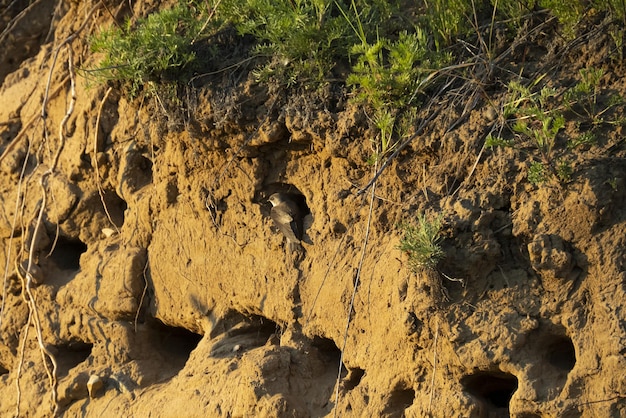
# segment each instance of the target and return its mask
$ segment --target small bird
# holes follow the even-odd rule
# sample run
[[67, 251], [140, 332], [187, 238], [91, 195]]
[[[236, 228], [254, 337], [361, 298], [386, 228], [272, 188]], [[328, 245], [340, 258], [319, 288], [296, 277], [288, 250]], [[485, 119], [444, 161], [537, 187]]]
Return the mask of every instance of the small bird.
[[302, 218], [300, 210], [297, 204], [285, 194], [279, 193], [274, 193], [269, 197], [269, 201], [272, 205], [270, 212], [270, 216], [276, 226], [286, 237], [291, 251], [295, 251], [301, 248], [302, 228]]

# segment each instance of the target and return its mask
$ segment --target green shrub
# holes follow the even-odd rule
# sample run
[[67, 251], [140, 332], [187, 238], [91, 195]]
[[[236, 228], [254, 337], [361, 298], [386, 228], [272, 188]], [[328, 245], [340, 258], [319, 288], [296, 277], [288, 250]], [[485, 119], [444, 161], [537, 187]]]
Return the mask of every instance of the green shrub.
[[364, 42], [356, 44], [351, 48], [350, 53], [358, 58], [352, 68], [352, 72], [347, 79], [348, 85], [358, 86], [357, 98], [361, 101], [369, 104], [376, 108], [382, 106], [404, 107], [409, 104], [409, 100], [423, 81], [434, 71], [451, 61], [451, 55], [429, 50], [427, 34], [418, 27], [414, 33], [401, 32], [396, 42], [385, 38], [378, 39], [372, 43]]
[[539, 2], [540, 6], [550, 11], [550, 13], [558, 19], [561, 26], [561, 31], [566, 39], [573, 39], [576, 35], [575, 31], [576, 27], [585, 14], [585, 7], [582, 2], [577, 0], [573, 1], [551, 0], [540, 0]]
[[[508, 86], [509, 94], [503, 109], [506, 124], [510, 123], [508, 119], [512, 118], [512, 125], [509, 125], [512, 132], [518, 134], [517, 138], [528, 138], [535, 149], [539, 151], [540, 162], [536, 161], [532, 162], [529, 171], [528, 178], [531, 183], [536, 185], [546, 181], [550, 172], [555, 172], [552, 167], [553, 153], [559, 131], [565, 127], [565, 117], [559, 112], [556, 98], [558, 93], [552, 88], [544, 87], [538, 91], [533, 92], [531, 87], [535, 86], [542, 80], [539, 78], [529, 86], [525, 86], [517, 81], [511, 81]], [[497, 146], [513, 146], [517, 145], [515, 141], [496, 138], [489, 136], [485, 145], [492, 147]]]
[[271, 58], [265, 65], [256, 70], [257, 78], [264, 82], [272, 78], [285, 84], [292, 84], [297, 81], [307, 80], [318, 82], [324, 79], [335, 64], [339, 56], [345, 56], [348, 43], [345, 37], [350, 35], [350, 28], [336, 12], [334, 0], [222, 0], [219, 5], [217, 15], [221, 22], [233, 24], [241, 35], [252, 35], [259, 43], [255, 46], [254, 54]]
[[101, 31], [91, 39], [91, 48], [93, 52], [104, 53], [104, 58], [100, 63], [99, 67], [88, 71], [99, 81], [118, 80], [128, 84], [131, 96], [135, 96], [144, 86], [153, 82], [171, 81], [184, 79], [185, 74], [190, 72], [195, 56], [191, 49], [191, 42], [200, 32], [203, 22], [196, 17], [197, 10], [184, 4], [180, 4], [171, 9], [160, 11], [137, 21], [134, 25], [129, 19], [123, 27], [114, 27]]
[[557, 164], [556, 169], [556, 173], [557, 177], [561, 183], [565, 183], [570, 182], [573, 170], [571, 165], [568, 161], [560, 160]]
[[365, 38], [350, 49], [352, 55], [357, 57], [351, 73], [347, 78], [347, 84], [353, 86], [356, 92], [355, 99], [373, 109], [372, 119], [380, 134], [375, 157], [380, 157], [392, 150], [399, 140], [394, 129], [396, 118], [404, 116], [419, 88], [423, 88], [430, 75], [435, 71], [451, 61], [451, 55], [430, 50], [426, 33], [417, 26], [414, 33], [401, 32], [396, 42], [385, 38], [380, 38], [370, 44]]
[[416, 273], [422, 269], [434, 269], [443, 258], [445, 254], [441, 248], [440, 243], [442, 238], [440, 233], [441, 227], [442, 216], [438, 216], [432, 219], [428, 219], [425, 214], [417, 214], [417, 224], [403, 224], [399, 226], [404, 230], [404, 235], [401, 239], [398, 248], [409, 256], [409, 265], [412, 271]]
[[606, 123], [616, 124], [621, 122], [615, 120], [606, 120], [605, 116], [610, 109], [624, 103], [624, 99], [619, 94], [611, 94], [606, 98], [605, 102], [600, 103], [600, 83], [604, 75], [604, 70], [597, 68], [586, 68], [579, 71], [581, 81], [576, 84], [573, 88], [569, 89], [565, 92], [563, 101], [566, 109], [574, 113], [580, 120], [590, 124], [593, 127]]
[[456, 36], [466, 33], [471, 27], [472, 5], [471, 1], [465, 0], [432, 0], [425, 3], [425, 11], [422, 15], [420, 23], [424, 28], [429, 28], [431, 32], [435, 34], [435, 41], [437, 45], [437, 50], [450, 45]]
[[[218, 16], [221, 21], [232, 23], [241, 35], [252, 35], [260, 42], [256, 48], [255, 53], [259, 55], [275, 56], [282, 67], [298, 67], [297, 72], [310, 73], [311, 69], [320, 73], [326, 73], [328, 64], [323, 58], [325, 52], [321, 45], [332, 43], [334, 35], [333, 29], [326, 31], [322, 30], [325, 15], [330, 2], [326, 0], [293, 2], [286, 0], [250, 0], [246, 1], [236, 0], [223, 0], [219, 6]], [[268, 65], [263, 72], [259, 72], [259, 78], [268, 79], [275, 69]], [[319, 67], [309, 67], [304, 64], [310, 55]]]
[[[624, 104], [622, 97], [616, 94], [605, 94], [599, 85], [605, 73], [600, 69], [589, 68], [580, 70], [580, 81], [573, 86], [564, 90], [560, 95], [555, 89], [544, 87], [537, 91], [533, 89], [540, 83], [543, 77], [537, 79], [528, 86], [523, 85], [517, 81], [511, 81], [508, 86], [508, 93], [503, 108], [503, 128], [508, 127], [514, 135], [514, 139], [505, 139], [491, 135], [486, 138], [485, 147], [515, 147], [520, 145], [520, 139], [528, 139], [539, 154], [538, 158], [532, 151], [528, 152], [531, 158], [538, 160], [531, 163], [528, 174], [529, 181], [536, 185], [544, 182], [554, 175], [561, 183], [570, 182], [573, 170], [569, 162], [571, 153], [580, 146], [590, 146], [596, 143], [597, 138], [596, 131], [600, 125], [618, 125], [623, 123], [623, 119], [616, 115], [622, 115], [623, 111], [608, 112], [613, 108]], [[565, 127], [566, 117], [576, 122], [576, 126], [583, 131], [578, 136], [568, 139], [565, 145], [555, 150], [557, 135]]]
[[545, 182], [548, 178], [547, 171], [543, 163], [535, 161], [533, 161], [530, 166], [528, 172], [528, 179], [530, 183], [534, 185], [538, 185]]

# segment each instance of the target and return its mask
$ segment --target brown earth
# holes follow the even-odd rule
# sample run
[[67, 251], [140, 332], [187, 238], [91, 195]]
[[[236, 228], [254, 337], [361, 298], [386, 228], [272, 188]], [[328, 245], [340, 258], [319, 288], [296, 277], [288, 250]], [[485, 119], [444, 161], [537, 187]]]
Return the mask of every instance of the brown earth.
[[[372, 187], [359, 194], [375, 174], [369, 144], [374, 135], [364, 110], [350, 103], [347, 89], [335, 82], [320, 90], [288, 90], [255, 83], [249, 67], [213, 74], [185, 90], [186, 98], [180, 108], [153, 98], [130, 100], [119, 89], [93, 85], [69, 68], [90, 68], [100, 59], [89, 52], [87, 35], [113, 21], [101, 2], [19, 1], [2, 14], [0, 89], [0, 234], [4, 275], [0, 324], [0, 416], [51, 416], [56, 401], [61, 416], [261, 416], [626, 417], [626, 251], [626, 150], [622, 125], [604, 125], [598, 143], [572, 152], [572, 178], [566, 185], [555, 181], [537, 186], [528, 183], [529, 148], [486, 149], [483, 145], [504, 100], [506, 77], [520, 73], [529, 80], [542, 73], [555, 89], [572, 86], [581, 67], [603, 67], [602, 90], [626, 96], [626, 72], [607, 29], [594, 32], [580, 42], [565, 42], [549, 24], [540, 35], [516, 40], [494, 69], [476, 68], [486, 78], [452, 86], [439, 96], [437, 108], [424, 106], [420, 116], [425, 128], [391, 162]], [[397, 249], [402, 232], [397, 226], [421, 212], [444, 214], [444, 258], [439, 270], [412, 274], [406, 256]], [[308, 213], [302, 254], [291, 253], [269, 218], [268, 196], [277, 191], [292, 193]], [[138, 1], [113, 13], [143, 15], [160, 7], [156, 1]], [[558, 137], [563, 144], [581, 128], [570, 122]], [[353, 311], [348, 327], [348, 311], [356, 284]], [[89, 396], [88, 379], [98, 377]], [[342, 361], [341, 383], [335, 386]]]

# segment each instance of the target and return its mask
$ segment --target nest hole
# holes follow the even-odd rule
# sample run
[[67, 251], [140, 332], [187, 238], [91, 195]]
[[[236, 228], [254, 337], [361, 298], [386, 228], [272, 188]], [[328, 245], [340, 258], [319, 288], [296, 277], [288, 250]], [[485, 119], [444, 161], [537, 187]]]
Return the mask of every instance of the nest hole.
[[397, 383], [388, 398], [383, 412], [388, 416], [393, 417], [399, 417], [404, 416], [404, 410], [411, 406], [415, 399], [415, 391], [405, 382]]
[[61, 270], [71, 270], [78, 271], [80, 268], [80, 257], [87, 249], [87, 245], [78, 239], [71, 239], [63, 237], [59, 237], [55, 245], [50, 258]]
[[365, 373], [365, 370], [360, 368], [350, 368], [347, 378], [344, 385], [345, 390], [348, 391], [352, 390], [360, 384], [361, 380]]
[[70, 370], [88, 359], [92, 352], [93, 344], [80, 341], [73, 341], [60, 345], [54, 346], [53, 353], [54, 353], [58, 368], [58, 377], [63, 377], [68, 375]]
[[576, 358], [575, 349], [571, 339], [566, 336], [556, 336], [552, 342], [547, 345], [548, 354], [547, 359], [549, 364], [558, 369], [569, 373], [574, 367], [576, 363]]
[[307, 203], [306, 198], [301, 191], [294, 186], [290, 184], [286, 183], [274, 183], [267, 186], [265, 194], [266, 194], [265, 199], [262, 198], [260, 193], [257, 197], [260, 201], [265, 200], [270, 196], [274, 193], [281, 193], [285, 195], [294, 202], [296, 203], [303, 217], [311, 214], [310, 208], [309, 208]]
[[461, 382], [467, 392], [479, 399], [485, 405], [487, 409], [496, 413], [501, 411], [498, 410], [506, 409], [506, 413], [501, 416], [507, 416], [510, 402], [513, 394], [518, 389], [518, 381], [515, 376], [507, 373], [499, 372], [480, 372], [464, 377]]
[[222, 319], [211, 333], [211, 339], [214, 340], [211, 350], [211, 356], [221, 358], [228, 357], [239, 356], [248, 351], [264, 345], [271, 341], [272, 339], [277, 340], [276, 334], [280, 328], [277, 323], [265, 317], [257, 315], [245, 315], [236, 311], [232, 311]]
[[157, 320], [152, 326], [152, 333], [151, 340], [152, 346], [166, 358], [168, 359], [168, 363], [178, 370], [182, 369], [189, 358], [192, 352], [197, 346], [203, 337], [184, 328], [169, 326]]

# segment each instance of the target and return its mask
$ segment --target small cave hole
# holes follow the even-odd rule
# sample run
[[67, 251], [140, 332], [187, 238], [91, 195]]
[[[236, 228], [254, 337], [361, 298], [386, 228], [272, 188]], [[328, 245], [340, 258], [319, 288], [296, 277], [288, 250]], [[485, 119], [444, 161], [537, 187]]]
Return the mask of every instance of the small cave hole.
[[364, 372], [360, 373], [358, 369], [351, 369], [349, 374], [346, 366], [341, 360], [341, 351], [333, 340], [322, 336], [315, 336], [310, 340], [312, 357], [319, 363], [315, 367], [319, 374], [318, 375], [316, 384], [321, 390], [325, 390], [328, 396], [327, 406], [333, 403], [335, 385], [339, 377], [339, 388], [344, 392], [351, 390], [358, 385]]
[[133, 172], [134, 176], [134, 183], [133, 185], [135, 190], [138, 190], [153, 182], [152, 174], [152, 170], [153, 164], [151, 160], [145, 156], [140, 154], [136, 154], [134, 159], [133, 164], [137, 170]]
[[266, 201], [271, 195], [275, 193], [279, 193], [285, 196], [293, 201], [297, 205], [300, 210], [302, 217], [309, 215], [311, 212], [306, 201], [306, 197], [294, 186], [289, 184], [283, 183], [275, 183], [268, 186], [266, 190]]
[[311, 345], [317, 349], [320, 355], [320, 358], [327, 363], [338, 365], [341, 358], [341, 352], [333, 340], [328, 338], [318, 336], [314, 336]]
[[[257, 200], [265, 209], [268, 216], [273, 219], [276, 227], [282, 231], [287, 225], [293, 232], [295, 237], [309, 244], [313, 244], [310, 239], [304, 232], [311, 224], [305, 220], [310, 218], [311, 212], [307, 204], [305, 196], [293, 185], [282, 183], [275, 183], [268, 186], [264, 191], [257, 194]], [[294, 204], [299, 216], [293, 216], [291, 222], [283, 225], [278, 219], [280, 219], [280, 209], [276, 209], [279, 218], [275, 218], [273, 206], [277, 201], [271, 202], [273, 194], [279, 194], [278, 201], [286, 201], [290, 211]]]
[[153, 332], [151, 340], [152, 346], [164, 356], [172, 366], [179, 370], [183, 368], [190, 356], [192, 351], [196, 348], [202, 338], [202, 336], [180, 327], [175, 327], [166, 325], [160, 321], [156, 321], [153, 326]]
[[[120, 197], [115, 191], [111, 190], [106, 190], [103, 194], [103, 198], [106, 209], [107, 217], [110, 217], [111, 221], [119, 228], [123, 227], [124, 221], [124, 215], [128, 205], [125, 200]], [[102, 206], [102, 203], [99, 204]]]
[[415, 391], [405, 382], [399, 382], [394, 388], [389, 396], [383, 412], [390, 416], [397, 417], [404, 416], [404, 410], [411, 406], [413, 404], [415, 397]]
[[10, 371], [1, 364], [0, 365], [0, 376], [10, 373], [8, 372]]
[[78, 239], [70, 239], [63, 237], [59, 237], [53, 249], [53, 251], [50, 257], [52, 261], [56, 264], [59, 269], [64, 270], [72, 270], [76, 271], [80, 269], [80, 257], [87, 249], [87, 245]]
[[55, 357], [58, 369], [58, 377], [62, 377], [67, 376], [70, 370], [88, 359], [91, 354], [93, 348], [93, 344], [80, 341], [73, 341], [63, 344], [54, 346], [52, 351]]
[[560, 370], [567, 372], [571, 371], [574, 368], [576, 361], [575, 349], [571, 339], [565, 336], [557, 336], [552, 342], [547, 345], [548, 354], [547, 359], [552, 366]]
[[211, 356], [220, 358], [236, 356], [240, 355], [247, 351], [264, 345], [271, 341], [276, 339], [277, 330], [279, 330], [279, 326], [273, 321], [262, 316], [255, 315], [247, 316], [236, 311], [232, 311], [222, 319], [210, 337], [215, 340], [211, 350]]
[[270, 336], [276, 333], [279, 328], [276, 322], [262, 316], [254, 315], [249, 316], [241, 315], [241, 319], [228, 329], [227, 334], [230, 336], [246, 335], [253, 336], [258, 340], [258, 346], [262, 345], [268, 340]]
[[349, 391], [353, 389], [360, 384], [361, 380], [365, 373], [365, 370], [358, 368], [350, 368], [348, 374], [347, 379], [344, 385], [345, 390]]
[[516, 377], [510, 374], [499, 372], [480, 372], [464, 377], [461, 382], [467, 392], [485, 402], [486, 406], [495, 409], [508, 408], [510, 400], [513, 394], [517, 389], [518, 385], [518, 381]]

